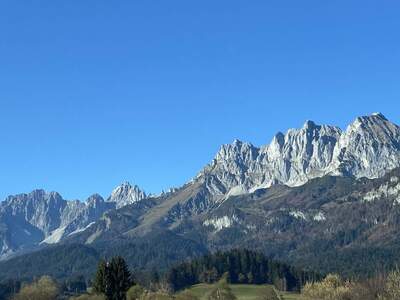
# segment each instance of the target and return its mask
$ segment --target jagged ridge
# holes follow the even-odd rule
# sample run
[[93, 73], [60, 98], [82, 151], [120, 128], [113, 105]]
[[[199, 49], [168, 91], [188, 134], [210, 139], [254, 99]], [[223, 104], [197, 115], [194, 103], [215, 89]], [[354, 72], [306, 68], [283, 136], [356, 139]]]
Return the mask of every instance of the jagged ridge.
[[311, 121], [307, 121], [301, 129], [291, 129], [285, 134], [277, 133], [270, 144], [259, 148], [247, 143], [236, 140], [231, 144], [223, 145], [212, 162], [201, 171], [197, 179], [205, 182], [210, 193], [217, 196], [234, 195], [253, 191], [259, 188], [269, 187], [275, 184], [284, 184], [290, 186], [298, 186], [304, 184], [310, 179], [327, 175], [333, 175], [375, 178], [382, 176], [389, 170], [400, 166], [400, 127], [390, 122], [381, 113], [376, 113], [369, 116], [359, 117], [343, 131], [339, 127], [324, 125], [317, 125]]
[[114, 189], [110, 197], [105, 201], [98, 193], [91, 196], [84, 202], [77, 200], [70, 201], [63, 199], [61, 195], [56, 192], [47, 192], [43, 190], [35, 190], [28, 194], [21, 194], [7, 197], [4, 201], [0, 203], [0, 260], [13, 255], [19, 251], [29, 250], [31, 248], [40, 245], [57, 243], [67, 237], [85, 230], [101, 217], [106, 212], [141, 200], [146, 198], [146, 194], [137, 185], [133, 186], [126, 182]]

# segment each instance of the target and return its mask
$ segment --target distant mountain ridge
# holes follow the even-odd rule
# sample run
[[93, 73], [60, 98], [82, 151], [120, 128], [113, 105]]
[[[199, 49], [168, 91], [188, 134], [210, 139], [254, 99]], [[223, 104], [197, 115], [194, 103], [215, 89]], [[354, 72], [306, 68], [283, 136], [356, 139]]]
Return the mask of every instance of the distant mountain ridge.
[[[204, 187], [187, 185], [173, 193], [156, 198], [149, 198], [105, 213], [101, 218], [86, 229], [67, 237], [59, 243], [38, 251], [15, 257], [0, 263], [0, 281], [9, 278], [30, 278], [46, 274], [64, 279], [72, 275], [84, 274], [88, 279], [92, 277], [98, 258], [120, 255], [127, 259], [130, 267], [136, 271], [162, 271], [179, 262], [218, 250], [245, 248], [260, 251], [273, 259], [290, 263], [295, 266], [322, 272], [339, 272], [345, 276], [365, 276], [396, 267], [400, 261], [400, 239], [398, 235], [400, 228], [400, 167], [380, 178], [374, 179], [327, 176], [310, 180], [304, 185], [297, 187], [277, 185], [251, 193], [232, 196], [207, 210], [197, 210], [195, 204]], [[50, 260], [55, 264], [46, 264]]]
[[77, 200], [70, 201], [63, 199], [61, 195], [56, 192], [47, 192], [43, 190], [35, 190], [27, 194], [21, 194], [7, 197], [3, 202], [0, 202], [0, 258], [4, 259], [19, 251], [29, 250], [30, 247], [35, 247], [41, 245], [58, 243], [64, 238], [74, 234], [85, 229], [100, 218], [106, 211], [113, 210], [122, 206], [139, 201], [147, 196], [146, 194], [136, 186], [132, 186], [128, 183], [124, 183], [117, 187], [106, 201], [99, 195], [95, 194], [91, 196], [84, 202]]
[[383, 176], [387, 171], [400, 166], [400, 127], [389, 121], [380, 113], [376, 113], [369, 116], [359, 117], [343, 131], [339, 127], [324, 125], [317, 125], [311, 121], [307, 121], [301, 129], [291, 129], [285, 134], [277, 133], [270, 144], [259, 148], [247, 143], [236, 140], [231, 144], [223, 145], [212, 162], [201, 171], [197, 178], [206, 181], [209, 192], [215, 195], [232, 195], [250, 192], [277, 184], [284, 184], [290, 186], [299, 186], [313, 178], [330, 175], [376, 178]]
[[[308, 120], [301, 129], [289, 129], [286, 134], [280, 133], [276, 134], [269, 145], [258, 147], [236, 140], [231, 144], [222, 146], [213, 160], [192, 180], [181, 187], [158, 196], [148, 195], [137, 186], [124, 183], [116, 188], [106, 200], [95, 194], [85, 202], [67, 201], [55, 192], [47, 193], [41, 190], [10, 197], [0, 203], [0, 258], [4, 259], [31, 249], [57, 243], [82, 243], [87, 245], [107, 241], [143, 238], [156, 232], [171, 231], [180, 236], [182, 232], [190, 231], [193, 236], [198, 233], [184, 226], [204, 217], [203, 223], [197, 229], [200, 233], [206, 228], [213, 228], [217, 231], [209, 232], [206, 239], [211, 238], [217, 232], [239, 227], [250, 232], [254, 224], [244, 222], [241, 210], [233, 214], [215, 215], [226, 201], [240, 196], [252, 198], [258, 193], [269, 189], [287, 193], [296, 187], [301, 186], [316, 178], [331, 176], [358, 179], [365, 177], [371, 179], [380, 178], [388, 172], [400, 166], [400, 127], [386, 119], [381, 113], [359, 117], [343, 131], [338, 127], [326, 125], [318, 125]], [[324, 212], [319, 210], [312, 216], [298, 209], [291, 212], [293, 218], [325, 219]], [[202, 249], [208, 245], [201, 244]]]

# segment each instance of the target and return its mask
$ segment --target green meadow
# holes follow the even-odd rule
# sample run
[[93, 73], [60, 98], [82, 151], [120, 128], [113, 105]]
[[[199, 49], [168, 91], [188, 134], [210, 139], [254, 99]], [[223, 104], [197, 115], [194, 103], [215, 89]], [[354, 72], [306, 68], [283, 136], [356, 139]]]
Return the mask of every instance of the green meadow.
[[[239, 300], [257, 300], [268, 290], [273, 290], [273, 287], [269, 285], [260, 285], [238, 284], [229, 285], [235, 295]], [[214, 285], [206, 284], [198, 284], [193, 286], [189, 289], [193, 295], [197, 296], [199, 299], [203, 300], [207, 299], [208, 294], [212, 289]], [[279, 293], [278, 291], [278, 297], [282, 300], [306, 300], [296, 293], [283, 292]]]

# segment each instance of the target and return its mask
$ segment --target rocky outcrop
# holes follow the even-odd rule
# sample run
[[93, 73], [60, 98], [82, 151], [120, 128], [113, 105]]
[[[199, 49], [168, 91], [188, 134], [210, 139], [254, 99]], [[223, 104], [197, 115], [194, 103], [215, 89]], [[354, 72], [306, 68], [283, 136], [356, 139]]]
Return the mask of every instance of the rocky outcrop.
[[389, 121], [380, 112], [370, 116], [358, 117], [344, 132], [339, 127], [324, 125], [317, 125], [311, 121], [307, 121], [301, 129], [291, 129], [285, 134], [277, 133], [270, 144], [259, 148], [247, 143], [236, 140], [231, 144], [222, 146], [213, 161], [200, 172], [196, 179], [204, 181], [211, 194], [217, 196], [222, 196], [246, 193], [261, 188], [269, 187], [275, 184], [284, 184], [290, 186], [298, 186], [304, 184], [310, 179], [327, 175], [335, 175], [374, 178], [380, 177], [390, 170], [400, 166], [400, 127]]
[[64, 200], [58, 193], [54, 192], [47, 193], [43, 190], [36, 190], [28, 194], [21, 194], [7, 197], [7, 199], [0, 204], [0, 258], [5, 258], [11, 255], [17, 251], [26, 249], [41, 244], [51, 244], [59, 242], [62, 238], [84, 229], [102, 216], [103, 213], [111, 209], [115, 209], [115, 203], [107, 203], [100, 195], [94, 195], [88, 198], [86, 202]]
[[110, 202], [114, 202], [116, 203], [116, 207], [118, 208], [137, 202], [146, 198], [147, 196], [145, 192], [140, 189], [137, 185], [132, 186], [129, 182], [125, 182], [119, 186], [114, 189], [111, 194], [107, 201]]

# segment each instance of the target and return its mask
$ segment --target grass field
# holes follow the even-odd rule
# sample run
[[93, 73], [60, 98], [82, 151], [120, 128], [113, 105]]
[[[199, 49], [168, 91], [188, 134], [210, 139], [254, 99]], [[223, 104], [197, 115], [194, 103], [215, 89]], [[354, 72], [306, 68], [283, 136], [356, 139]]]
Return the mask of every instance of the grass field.
[[281, 292], [280, 295], [283, 300], [308, 300], [300, 295], [301, 294], [295, 293], [285, 292]]
[[[258, 285], [254, 285], [237, 284], [233, 285], [230, 285], [231, 288], [236, 297], [240, 300], [256, 300], [259, 295], [267, 288], [272, 288], [272, 286]], [[192, 293], [200, 299], [205, 300], [209, 292], [213, 287], [212, 285], [204, 284], [199, 284], [194, 286], [189, 289]], [[293, 293], [281, 293], [281, 300], [306, 300], [299, 295], [300, 294]]]

